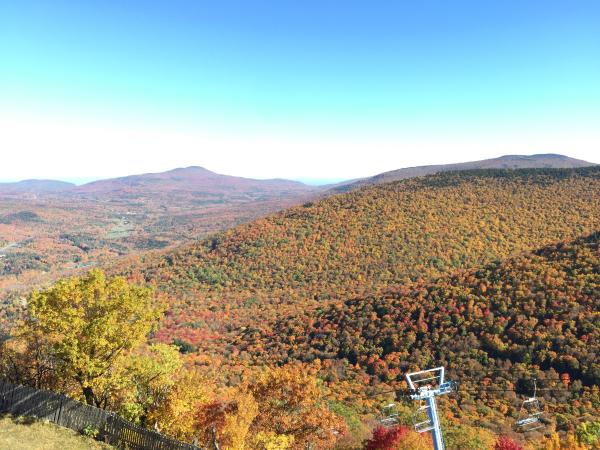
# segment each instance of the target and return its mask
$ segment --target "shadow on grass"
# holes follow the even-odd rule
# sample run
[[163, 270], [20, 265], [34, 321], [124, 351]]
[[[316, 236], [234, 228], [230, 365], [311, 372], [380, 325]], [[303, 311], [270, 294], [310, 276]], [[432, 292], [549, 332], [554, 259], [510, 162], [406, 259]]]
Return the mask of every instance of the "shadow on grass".
[[40, 420], [32, 417], [16, 416], [12, 416], [11, 414], [3, 413], [4, 414], [0, 414], [0, 420], [3, 419], [10, 419], [13, 423], [21, 425], [31, 425], [39, 421]]

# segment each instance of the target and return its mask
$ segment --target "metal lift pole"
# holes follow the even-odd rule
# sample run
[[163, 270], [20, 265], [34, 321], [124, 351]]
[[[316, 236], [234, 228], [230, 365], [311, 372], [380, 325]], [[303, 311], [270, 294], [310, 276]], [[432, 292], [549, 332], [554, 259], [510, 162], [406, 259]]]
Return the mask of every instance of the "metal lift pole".
[[432, 394], [431, 396], [426, 398], [426, 400], [428, 407], [428, 414], [433, 426], [431, 433], [433, 442], [434, 450], [444, 450], [444, 445], [442, 437], [441, 428], [438, 417], [437, 412], [436, 406], [435, 395]]
[[420, 420], [415, 420], [415, 430], [420, 433], [431, 431], [434, 450], [444, 450], [444, 445], [442, 435], [441, 426], [437, 411], [435, 397], [439, 395], [446, 395], [454, 390], [455, 384], [445, 380], [445, 370], [443, 366], [438, 368], [430, 369], [417, 372], [409, 373], [405, 376], [408, 384], [413, 393], [410, 397], [414, 400], [426, 402], [426, 406], [418, 409], [417, 413], [426, 409], [428, 419], [424, 421]]

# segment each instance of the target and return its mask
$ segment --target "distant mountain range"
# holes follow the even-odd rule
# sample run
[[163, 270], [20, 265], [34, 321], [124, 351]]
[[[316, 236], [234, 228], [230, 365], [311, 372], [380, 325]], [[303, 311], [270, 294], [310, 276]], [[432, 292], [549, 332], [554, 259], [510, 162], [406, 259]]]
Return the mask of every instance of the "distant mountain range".
[[121, 191], [144, 193], [178, 191], [212, 193], [223, 190], [227, 193], [239, 193], [247, 191], [271, 193], [275, 191], [294, 192], [307, 192], [317, 189], [299, 182], [280, 179], [261, 180], [217, 174], [202, 167], [193, 166], [185, 168], [180, 168], [160, 173], [151, 173], [97, 181], [76, 187], [71, 192], [76, 193], [99, 194]]
[[217, 174], [201, 167], [186, 167], [159, 173], [151, 173], [97, 181], [78, 186], [66, 182], [47, 180], [32, 180], [0, 184], [0, 301], [10, 291], [41, 284], [80, 269], [102, 264], [106, 261], [141, 251], [160, 249], [200, 238], [271, 214], [277, 211], [312, 200], [325, 190], [289, 180], [260, 180]]
[[53, 180], [37, 180], [25, 180], [17, 182], [0, 183], [0, 193], [9, 194], [36, 193], [42, 193], [61, 192], [69, 190], [75, 187], [74, 184], [66, 182]]
[[233, 176], [221, 175], [201, 167], [194, 166], [158, 173], [150, 173], [95, 181], [79, 186], [67, 182], [51, 180], [28, 180], [11, 183], [0, 183], [0, 194], [19, 194], [23, 193], [38, 194], [51, 194], [55, 193], [68, 194], [110, 195], [122, 193], [144, 195], [161, 193], [184, 192], [198, 192], [204, 194], [242, 194], [246, 192], [271, 194], [279, 192], [288, 194], [295, 193], [307, 193], [319, 189], [299, 182], [281, 179], [260, 180]]
[[410, 167], [382, 173], [372, 177], [346, 181], [333, 185], [317, 187], [304, 184], [300, 182], [282, 179], [260, 180], [219, 174], [198, 166], [181, 168], [159, 173], [150, 173], [95, 181], [79, 186], [67, 182], [51, 180], [26, 180], [13, 183], [0, 183], [0, 194], [54, 194], [58, 193], [98, 195], [125, 193], [135, 195], [176, 192], [199, 192], [203, 194], [242, 194], [246, 192], [272, 194], [279, 192], [290, 194], [302, 194], [321, 191], [346, 192], [367, 185], [384, 183], [449, 171], [480, 169], [558, 168], [576, 168], [596, 165], [589, 162], [555, 154], [538, 154], [534, 155], [507, 155], [498, 158], [453, 164]]
[[533, 155], [507, 155], [491, 159], [453, 164], [420, 166], [404, 168], [382, 173], [372, 177], [347, 181], [330, 186], [333, 191], [341, 192], [345, 192], [368, 185], [386, 183], [409, 178], [424, 176], [447, 171], [455, 171], [479, 169], [512, 169], [535, 168], [576, 168], [596, 165], [589, 162], [568, 157], [563, 155], [553, 154], [537, 154]]

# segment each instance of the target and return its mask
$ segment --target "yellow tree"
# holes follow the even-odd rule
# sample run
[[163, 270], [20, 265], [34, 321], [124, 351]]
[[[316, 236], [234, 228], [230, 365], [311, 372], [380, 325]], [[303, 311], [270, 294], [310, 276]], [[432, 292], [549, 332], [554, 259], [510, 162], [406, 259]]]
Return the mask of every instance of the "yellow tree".
[[214, 400], [201, 406], [198, 411], [196, 424], [200, 441], [209, 447], [220, 448], [228, 450], [243, 450], [247, 448], [246, 443], [250, 427], [258, 412], [258, 407], [251, 394], [237, 389], [233, 392], [235, 398], [224, 400]]
[[235, 400], [236, 408], [229, 413], [225, 414], [222, 432], [229, 442], [228, 450], [244, 450], [248, 436], [250, 428], [258, 413], [258, 406], [251, 393], [242, 391], [238, 391]]
[[136, 423], [146, 424], [149, 412], [156, 409], [166, 401], [177, 381], [176, 374], [183, 368], [183, 361], [176, 346], [157, 343], [159, 344], [145, 345], [133, 352], [122, 360], [121, 383], [122, 388], [118, 395], [118, 403], [116, 407], [123, 416]]
[[219, 399], [214, 399], [198, 407], [196, 424], [200, 442], [210, 448], [220, 448], [224, 450], [277, 450], [313, 448], [324, 449], [333, 447], [338, 439], [346, 430], [346, 423], [330, 410], [316, 375], [317, 367], [298, 364], [290, 364], [282, 367], [267, 368], [255, 373], [239, 386], [222, 392]]
[[184, 441], [192, 441], [198, 434], [196, 420], [196, 414], [201, 405], [207, 404], [212, 396], [214, 388], [212, 384], [205, 375], [194, 369], [181, 371], [174, 379], [174, 383], [165, 398], [153, 408], [149, 412], [147, 419], [148, 425], [152, 425], [163, 433]]
[[290, 364], [280, 367], [267, 369], [249, 382], [247, 389], [253, 396], [258, 405], [258, 414], [251, 427], [251, 432], [256, 435], [261, 432], [274, 433], [278, 436], [294, 437], [290, 448], [304, 449], [307, 445], [322, 449], [332, 447], [339, 436], [343, 434], [346, 428], [344, 421], [329, 409], [316, 375], [316, 368], [311, 366], [296, 364]]
[[252, 449], [261, 450], [286, 450], [291, 448], [293, 444], [294, 440], [293, 436], [279, 435], [273, 432], [267, 432], [261, 431], [252, 439], [251, 446]]
[[151, 289], [130, 284], [122, 277], [107, 278], [101, 270], [93, 270], [84, 276], [71, 278], [60, 281], [47, 290], [33, 292], [28, 300], [27, 318], [16, 334], [17, 338], [28, 342], [35, 338], [35, 345], [43, 349], [44, 358], [51, 360], [50, 366], [60, 378], [71, 380], [78, 388], [79, 394], [89, 404], [105, 408], [108, 403], [110, 389], [105, 389], [117, 372], [116, 368], [121, 358], [144, 341], [163, 313], [163, 306], [158, 303]]
[[578, 443], [574, 435], [570, 433], [563, 437], [559, 437], [558, 433], [554, 432], [551, 436], [545, 439], [541, 445], [535, 447], [536, 450], [587, 450], [591, 448], [597, 448], [595, 447], [590, 447], [584, 444]]

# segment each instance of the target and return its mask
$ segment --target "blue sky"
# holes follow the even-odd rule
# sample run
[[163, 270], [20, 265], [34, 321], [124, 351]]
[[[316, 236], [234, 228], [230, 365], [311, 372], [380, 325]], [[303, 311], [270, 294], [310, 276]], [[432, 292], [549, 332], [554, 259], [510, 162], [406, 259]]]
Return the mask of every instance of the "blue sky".
[[600, 162], [600, 132], [600, 4], [596, 1], [327, 1], [251, 1], [87, 2], [83, 1], [11, 2], [0, 0], [0, 143], [4, 151], [15, 150], [0, 170], [0, 180], [28, 177], [82, 178], [164, 170], [177, 166], [200, 165], [222, 172], [255, 177], [336, 178], [364, 176], [405, 166], [486, 158], [508, 153], [558, 152]]

